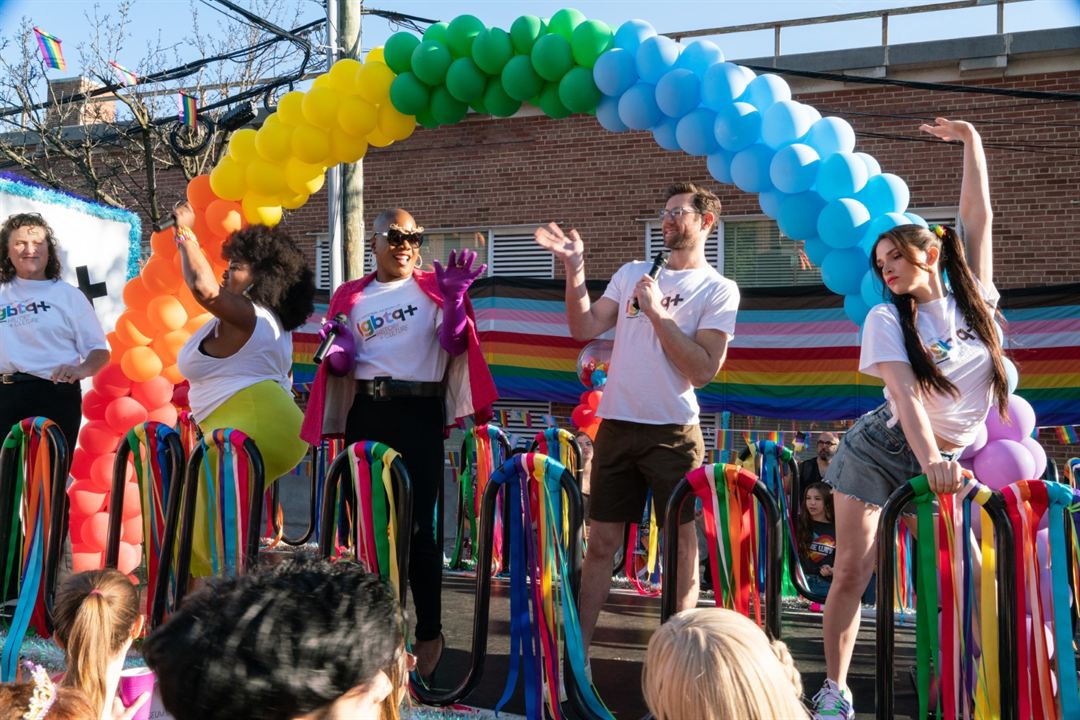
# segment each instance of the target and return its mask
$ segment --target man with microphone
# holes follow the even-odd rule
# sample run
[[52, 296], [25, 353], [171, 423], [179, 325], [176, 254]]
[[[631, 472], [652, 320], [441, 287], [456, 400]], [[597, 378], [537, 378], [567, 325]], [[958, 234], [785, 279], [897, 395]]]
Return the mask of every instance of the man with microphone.
[[[736, 285], [708, 264], [703, 245], [719, 218], [721, 204], [714, 192], [687, 181], [669, 187], [665, 207], [660, 213], [665, 247], [671, 252], [667, 263], [629, 262], [616, 271], [601, 298], [592, 304], [587, 292], [583, 242], [575, 229], [566, 233], [554, 223], [535, 231], [536, 242], [562, 260], [566, 278], [565, 300], [570, 334], [578, 341], [587, 341], [615, 327], [614, 349], [598, 414], [603, 420], [595, 440], [591, 482], [589, 545], [582, 569], [579, 601], [583, 643], [589, 647], [601, 608], [608, 595], [612, 560], [623, 539], [624, 523], [639, 521], [649, 490], [660, 526], [668, 499], [679, 479], [702, 463], [704, 453], [695, 388], [708, 384], [720, 370], [734, 329], [740, 294]], [[693, 503], [687, 501], [680, 519], [677, 611], [696, 606], [698, 597], [698, 552], [693, 520]]]

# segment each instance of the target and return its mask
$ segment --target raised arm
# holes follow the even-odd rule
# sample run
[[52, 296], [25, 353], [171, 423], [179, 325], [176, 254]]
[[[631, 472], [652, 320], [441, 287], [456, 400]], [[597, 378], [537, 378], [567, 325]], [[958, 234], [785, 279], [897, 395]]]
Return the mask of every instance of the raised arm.
[[963, 171], [959, 209], [960, 220], [963, 226], [968, 261], [973, 273], [985, 287], [990, 288], [993, 284], [992, 231], [993, 212], [991, 206], [986, 159], [980, 135], [971, 123], [963, 121], [952, 121], [941, 117], [935, 119], [935, 125], [923, 125], [920, 129], [943, 140], [962, 142], [964, 146]]
[[536, 229], [534, 236], [538, 244], [551, 252], [563, 262], [566, 279], [565, 300], [568, 326], [572, 337], [579, 341], [589, 340], [614, 327], [617, 318], [618, 305], [609, 298], [601, 298], [595, 303], [591, 303], [586, 287], [582, 240], [576, 230], [572, 230], [566, 235], [555, 223]]
[[184, 203], [175, 209], [178, 251], [181, 259], [183, 279], [197, 302], [216, 317], [246, 333], [251, 333], [255, 326], [256, 318], [253, 304], [244, 296], [229, 292], [223, 292], [210, 263], [204, 255], [196, 237], [190, 229], [193, 225], [195, 217], [190, 205]]

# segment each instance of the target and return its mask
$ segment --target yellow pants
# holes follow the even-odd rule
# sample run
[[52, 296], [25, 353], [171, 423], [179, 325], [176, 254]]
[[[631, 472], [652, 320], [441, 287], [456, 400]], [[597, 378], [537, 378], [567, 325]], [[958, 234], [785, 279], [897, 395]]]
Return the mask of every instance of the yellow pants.
[[[239, 391], [198, 424], [203, 434], [208, 436], [216, 429], [229, 428], [242, 432], [254, 441], [262, 457], [266, 482], [271, 483], [294, 468], [308, 451], [308, 446], [299, 436], [303, 415], [290, 396], [277, 382], [266, 380]], [[191, 568], [191, 575], [202, 576], [213, 574], [210, 559], [206, 498], [201, 488], [196, 508]], [[211, 449], [208, 460], [209, 466], [214, 469], [217, 465], [216, 451]]]

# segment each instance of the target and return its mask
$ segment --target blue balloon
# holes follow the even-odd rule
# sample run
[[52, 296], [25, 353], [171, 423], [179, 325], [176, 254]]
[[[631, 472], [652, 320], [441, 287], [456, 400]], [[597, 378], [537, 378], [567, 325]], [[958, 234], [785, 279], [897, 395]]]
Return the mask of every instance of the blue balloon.
[[1008, 358], [1003, 358], [1003, 362], [1007, 378], [1008, 386], [1008, 392], [1010, 395], [1015, 393], [1019, 380], [1018, 371], [1014, 363]]
[[834, 248], [846, 248], [858, 245], [867, 231], [870, 215], [866, 208], [859, 202], [849, 198], [842, 198], [828, 203], [819, 215], [817, 223], [818, 236], [827, 244]]
[[686, 115], [678, 121], [677, 130], [677, 137], [679, 145], [684, 152], [693, 156], [703, 156], [708, 155], [720, 149], [714, 133], [716, 114], [711, 110], [699, 107]]
[[905, 182], [896, 175], [886, 173], [871, 177], [860, 192], [855, 197], [867, 207], [873, 217], [891, 212], [902, 213], [906, 211], [910, 198], [910, 193]]
[[816, 188], [821, 195], [828, 200], [853, 197], [865, 186], [868, 179], [866, 164], [852, 153], [837, 152], [824, 159], [818, 173]]
[[868, 174], [868, 178], [881, 173], [881, 167], [877, 160], [867, 153], [857, 152], [853, 154], [863, 161], [867, 168]]
[[692, 42], [684, 48], [675, 64], [675, 68], [684, 68], [693, 72], [700, 80], [708, 70], [713, 65], [724, 61], [724, 55], [719, 46], [708, 40], [700, 39]]
[[884, 284], [875, 270], [868, 270], [862, 278], [860, 285], [860, 294], [863, 300], [869, 307], [889, 301], [889, 295]]
[[804, 192], [787, 196], [781, 202], [777, 222], [780, 229], [787, 237], [797, 240], [804, 240], [817, 236], [817, 220], [826, 203], [816, 192]]
[[656, 96], [657, 104], [663, 113], [673, 118], [681, 118], [699, 105], [701, 97], [701, 81], [691, 70], [684, 68], [675, 68], [664, 75], [656, 84]]
[[773, 189], [769, 175], [769, 167], [774, 154], [772, 150], [763, 144], [755, 143], [735, 154], [731, 164], [731, 172], [734, 184], [744, 192], [761, 193]]
[[815, 181], [820, 163], [818, 155], [811, 147], [801, 144], [792, 144], [778, 150], [772, 161], [770, 168], [770, 177], [773, 184], [776, 188], [786, 193], [799, 193], [810, 189]]
[[649, 83], [639, 82], [623, 93], [619, 100], [618, 109], [619, 117], [627, 127], [636, 130], [647, 130], [655, 126], [662, 119], [662, 114], [655, 101], [655, 86]]
[[636, 53], [636, 59], [638, 74], [643, 81], [655, 84], [666, 73], [673, 68], [679, 56], [681, 48], [678, 42], [666, 36], [657, 35], [643, 40]]
[[859, 244], [863, 251], [869, 255], [881, 234], [899, 226], [913, 224], [906, 216], [900, 213], [886, 213], [876, 216], [871, 213], [873, 219], [866, 227], [865, 233]]
[[856, 294], [846, 295], [844, 302], [844, 311], [848, 318], [855, 324], [861, 326], [870, 310], [870, 306], [868, 306], [860, 295]]
[[825, 117], [816, 121], [808, 132], [804, 142], [815, 148], [823, 159], [837, 152], [852, 152], [855, 145], [855, 134], [849, 123], [841, 118], [833, 117]]
[[759, 111], [763, 112], [777, 102], [791, 99], [791, 90], [787, 83], [779, 76], [772, 74], [764, 74], [755, 78], [750, 82], [742, 95], [738, 99], [743, 102], [747, 102], [755, 106]]
[[741, 95], [745, 92], [747, 86], [754, 76], [751, 70], [749, 76], [743, 71], [747, 69], [729, 62], [721, 62], [713, 65], [707, 70], [703, 78], [702, 87], [702, 102], [705, 106], [718, 112], [724, 110]]
[[707, 157], [707, 168], [711, 176], [719, 182], [726, 184], [733, 184], [733, 179], [731, 173], [731, 164], [734, 154], [722, 149], [720, 149]]
[[728, 105], [723, 111], [718, 112], [714, 128], [715, 137], [721, 147], [731, 152], [737, 152], [746, 148], [760, 140], [761, 130], [761, 115], [753, 105], [741, 102], [736, 102]]
[[909, 212], [905, 212], [904, 215], [910, 220], [912, 224], [918, 225], [924, 228], [929, 228], [927, 221], [917, 214]]
[[632, 19], [623, 23], [615, 33], [612, 46], [626, 50], [635, 54], [641, 43], [657, 34], [655, 29], [646, 21], [638, 19]]
[[824, 284], [834, 293], [844, 295], [851, 295], [860, 293], [862, 278], [868, 268], [868, 259], [866, 254], [859, 246], [851, 248], [834, 249], [826, 256], [821, 265], [821, 273]]
[[808, 239], [804, 243], [804, 251], [807, 257], [813, 265], [820, 267], [824, 259], [832, 249], [824, 241], [816, 237]]
[[764, 214], [770, 218], [775, 220], [779, 215], [781, 203], [786, 196], [785, 193], [778, 190], [773, 190], [758, 193], [758, 204]]
[[593, 79], [598, 89], [605, 95], [615, 97], [619, 96], [636, 83], [638, 79], [635, 56], [633, 52], [619, 48], [614, 48], [600, 55], [593, 67]]
[[591, 377], [592, 389], [598, 389], [603, 388], [606, 384], [606, 371], [597, 369], [592, 372]]
[[665, 117], [653, 128], [653, 137], [657, 144], [662, 148], [669, 151], [679, 151], [682, 149], [677, 139], [676, 130], [679, 121], [673, 118]]
[[611, 132], [623, 132], [629, 129], [622, 121], [619, 116], [619, 99], [614, 97], [609, 97], [605, 96], [599, 102], [596, 109], [596, 117], [600, 125], [605, 129]]
[[762, 123], [762, 137], [765, 144], [775, 149], [797, 142], [807, 133], [811, 126], [818, 118], [815, 111], [808, 106], [792, 100], [782, 100], [773, 104], [763, 112]]

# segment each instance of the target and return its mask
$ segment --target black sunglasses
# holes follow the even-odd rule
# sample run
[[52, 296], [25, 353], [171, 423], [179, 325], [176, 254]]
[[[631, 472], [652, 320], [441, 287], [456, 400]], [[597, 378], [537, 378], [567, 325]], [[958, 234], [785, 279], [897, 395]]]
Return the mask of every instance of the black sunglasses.
[[386, 233], [375, 233], [375, 235], [383, 235], [387, 240], [388, 244], [395, 247], [399, 247], [407, 243], [411, 246], [418, 248], [423, 245], [426, 236], [421, 232], [405, 232], [392, 227]]

